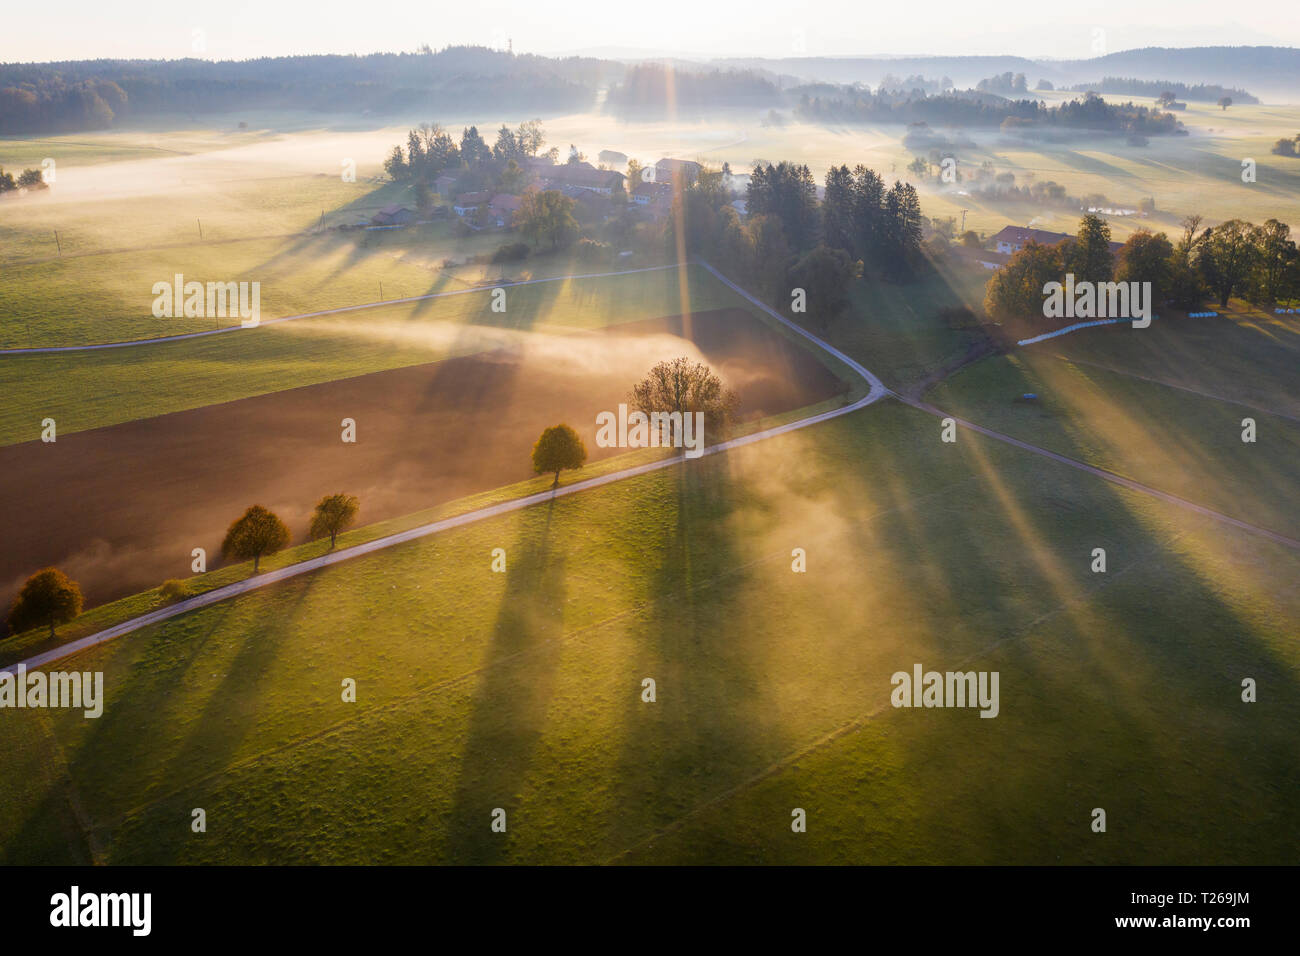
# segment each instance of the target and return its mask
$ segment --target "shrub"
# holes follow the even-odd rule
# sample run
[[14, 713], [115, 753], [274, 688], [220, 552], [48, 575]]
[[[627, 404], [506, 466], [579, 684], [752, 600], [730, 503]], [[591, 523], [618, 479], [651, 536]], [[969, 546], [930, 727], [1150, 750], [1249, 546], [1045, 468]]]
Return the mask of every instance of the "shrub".
[[491, 256], [491, 263], [505, 263], [522, 261], [529, 255], [530, 247], [526, 242], [514, 242], [501, 245]]
[[168, 579], [160, 586], [160, 598], [162, 603], [167, 604], [172, 604], [189, 596], [188, 588], [184, 581], [176, 579]]
[[577, 244], [577, 256], [580, 261], [589, 262], [602, 262], [608, 260], [611, 255], [611, 248], [604, 243], [593, 239], [583, 238]]

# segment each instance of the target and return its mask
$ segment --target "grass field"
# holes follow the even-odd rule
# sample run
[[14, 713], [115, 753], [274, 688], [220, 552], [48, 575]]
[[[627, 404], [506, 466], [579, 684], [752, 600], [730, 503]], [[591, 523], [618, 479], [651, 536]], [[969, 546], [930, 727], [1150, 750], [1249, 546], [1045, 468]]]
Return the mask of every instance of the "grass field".
[[[1300, 515], [1294, 505], [1300, 492], [1296, 463], [1300, 461], [1300, 421], [1056, 357], [1052, 341], [982, 361], [959, 372], [930, 392], [928, 399], [946, 411], [1032, 443], [1118, 473], [1285, 535], [1300, 538]], [[1300, 385], [1300, 323], [1220, 320], [1212, 332], [1187, 319], [1194, 331], [1185, 335], [1182, 322], [1173, 320], [1142, 330], [1121, 326], [1062, 337], [1060, 346], [1069, 356], [1096, 355], [1158, 377], [1167, 366], [1178, 366], [1170, 381], [1229, 398], [1252, 397], [1266, 409], [1289, 410]], [[1242, 442], [1244, 417], [1256, 421], [1256, 442]], [[1014, 401], [1026, 391], [1040, 396], [1032, 404]], [[1147, 351], [1163, 356], [1163, 361], [1146, 361]]]
[[[93, 352], [7, 356], [0, 362], [0, 387], [15, 398], [0, 411], [0, 445], [38, 439], [41, 419], [55, 417], [61, 434], [301, 386], [432, 361], [525, 341], [529, 335], [565, 334], [683, 312], [681, 271], [670, 269], [607, 278], [551, 282], [508, 289], [505, 313], [493, 312], [489, 291], [310, 319], [182, 341]], [[687, 269], [685, 289], [688, 309], [701, 310], [743, 305], [743, 301], [701, 269]], [[450, 282], [431, 286], [434, 292], [464, 287]]]
[[[1292, 863], [1300, 837], [1295, 723], [1300, 715], [1300, 553], [1276, 542], [967, 430], [945, 444], [937, 418], [889, 398], [830, 422], [392, 547], [155, 624], [57, 665], [105, 674], [104, 714], [7, 708], [0, 716], [0, 863]], [[397, 140], [393, 130], [291, 127], [269, 115], [237, 133], [203, 128], [159, 133], [154, 147], [122, 134], [63, 139], [70, 192], [105, 189], [98, 200], [0, 204], [0, 346], [100, 342], [201, 328], [148, 315], [149, 286], [172, 273], [263, 280], [263, 318], [375, 300], [463, 288], [493, 272], [469, 260], [503, 238], [455, 239], [444, 225], [371, 239], [307, 234], [324, 210], [336, 217], [399, 198], [392, 187], [339, 182], [336, 157]], [[939, 310], [982, 301], [984, 273], [958, 268], [914, 285], [858, 284], [848, 313], [815, 331], [896, 388], [969, 420], [1282, 534], [1300, 538], [1294, 503], [1300, 493], [1300, 340], [1294, 320], [1253, 313], [1089, 331], [959, 365], [987, 344], [983, 330], [948, 328]], [[504, 347], [578, 347], [586, 332], [683, 312], [750, 306], [699, 267], [514, 287], [502, 315], [483, 291], [159, 345], [93, 352], [0, 357], [0, 444], [36, 443], [42, 418], [55, 417], [60, 435]], [[979, 153], [1084, 191], [1156, 196], [1161, 215], [1268, 218], [1300, 185], [1261, 160], [1261, 189], [1239, 193], [1219, 171], [1294, 123], [1294, 111], [1236, 106], [1224, 114], [1189, 105], [1190, 137], [1150, 147], [1029, 153], [989, 139]], [[548, 118], [551, 140], [640, 155], [808, 161], [819, 178], [830, 161], [906, 167], [900, 129], [765, 126], [739, 112], [721, 123], [635, 125], [586, 116]], [[924, 669], [998, 671], [1000, 710], [891, 708], [892, 673]], [[542, 477], [349, 531], [342, 547], [542, 490]], [[85, 635], [158, 606], [156, 589], [96, 608], [60, 630], [59, 641]], [[991, 232], [1018, 218], [1012, 209], [972, 206], [967, 226]], [[53, 646], [32, 631], [0, 645], [2, 664]], [[188, 579], [191, 594], [247, 577], [247, 563]], [[560, 255], [525, 263], [529, 275], [562, 274], [579, 268]], [[579, 479], [649, 460], [642, 451], [594, 462]], [[262, 562], [270, 570], [322, 553], [303, 543]], [[47, 148], [0, 142], [8, 169]], [[69, 256], [49, 261], [44, 234], [67, 229]], [[775, 418], [779, 422], [843, 404], [857, 392]], [[923, 197], [927, 215], [942, 215], [955, 198]], [[1258, 682], [1259, 703], [1241, 702], [1242, 679]], [[1245, 415], [1258, 420], [1257, 442], [1240, 441]], [[1072, 231], [1077, 213], [1034, 223]], [[808, 811], [807, 833], [790, 831], [794, 808]], [[505, 834], [489, 829], [495, 807], [509, 815]], [[1096, 807], [1107, 811], [1107, 833], [1090, 830]], [[207, 833], [190, 830], [193, 809], [206, 811]], [[793, 549], [807, 551], [807, 573], [792, 570]], [[356, 680], [356, 703], [341, 700], [343, 680]], [[1096, 547], [1107, 551], [1106, 572], [1091, 570]], [[491, 570], [494, 548], [506, 551], [505, 573]], [[656, 681], [656, 701], [642, 701], [643, 679]], [[188, 231], [203, 216], [205, 241]]]
[[[1285, 781], [1296, 779], [1296, 555], [1062, 469], [1044, 469], [1021, 453], [976, 437], [944, 446], [931, 418], [890, 403], [815, 429], [393, 550], [194, 614], [84, 655], [77, 667], [105, 670], [109, 701], [100, 720], [27, 711], [0, 726], [33, 774], [5, 776], [1, 842], [8, 862], [100, 859], [113, 862], [365, 862], [788, 861], [1283, 862], [1299, 833]], [[1001, 670], [1001, 716], [989, 722], [967, 711], [892, 711], [888, 674], [913, 665]], [[1089, 551], [1102, 540], [1112, 557], [1106, 576], [1089, 573]], [[790, 808], [810, 810], [809, 841], [791, 838]], [[1238, 702], [1241, 676], [1268, 689], [1258, 706]], [[1108, 809], [1111, 835], [1088, 832], [1092, 807]], [[509, 813], [508, 835], [491, 834], [488, 815], [498, 806]], [[808, 549], [808, 573], [790, 572], [791, 548]], [[490, 573], [491, 548], [507, 549], [508, 573]], [[358, 703], [340, 703], [342, 678], [358, 680]], [[208, 834], [188, 830], [193, 807], [207, 810]], [[657, 703], [640, 702], [641, 678], [657, 680]], [[837, 730], [845, 734], [805, 757], [804, 750]], [[659, 840], [655, 832], [680, 821], [686, 828]]]

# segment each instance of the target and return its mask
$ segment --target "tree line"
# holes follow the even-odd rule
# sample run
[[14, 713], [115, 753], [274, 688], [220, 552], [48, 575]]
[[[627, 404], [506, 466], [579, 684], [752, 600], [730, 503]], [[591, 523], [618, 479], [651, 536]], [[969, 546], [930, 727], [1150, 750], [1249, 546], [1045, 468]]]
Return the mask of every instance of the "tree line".
[[[406, 148], [395, 144], [383, 167], [394, 181], [429, 185], [443, 173], [472, 174], [459, 188], [462, 192], [473, 191], [476, 186], [501, 185], [501, 191], [519, 192], [524, 183], [524, 176], [518, 165], [519, 161], [537, 156], [545, 140], [545, 131], [539, 119], [532, 119], [514, 128], [504, 124], [497, 130], [494, 142], [490, 147], [476, 126], [464, 127], [458, 143], [452, 132], [435, 123], [424, 123], [408, 132]], [[513, 178], [502, 185], [500, 180], [511, 168], [513, 162]], [[558, 148], [550, 151], [553, 162], [558, 156]]]
[[0, 168], [0, 194], [21, 189], [45, 189], [49, 188], [43, 177], [41, 170], [33, 168], [24, 169], [16, 178], [12, 173], [7, 172]]
[[796, 113], [807, 120], [859, 123], [927, 123], [958, 126], [1101, 131], [1116, 134], [1165, 135], [1185, 132], [1183, 125], [1173, 113], [1131, 103], [1113, 104], [1094, 93], [1053, 106], [1035, 99], [1010, 100], [989, 93], [965, 91], [947, 91], [938, 95], [922, 95], [883, 90], [872, 93], [846, 85], [832, 94], [791, 91], [800, 97]]
[[342, 103], [351, 110], [390, 113], [426, 108], [430, 101], [472, 107], [521, 110], [586, 109], [594, 103], [597, 89], [622, 72], [622, 64], [581, 57], [554, 58], [510, 53], [478, 47], [451, 47], [435, 52], [426, 47], [417, 53], [277, 57], [238, 61], [214, 61], [192, 58], [169, 60], [103, 60], [32, 64], [0, 64], [0, 134], [43, 133], [108, 128], [120, 117], [140, 117], [171, 113], [202, 113], [264, 108], [337, 111]]
[[805, 317], [822, 324], [844, 308], [852, 282], [866, 274], [897, 283], [908, 280], [929, 265], [920, 247], [925, 223], [915, 188], [899, 181], [888, 187], [881, 176], [863, 165], [834, 167], [826, 173], [824, 195], [819, 201], [816, 182], [807, 165], [785, 162], [755, 164], [746, 193], [746, 215], [740, 216], [724, 183], [728, 171], [704, 169], [696, 183], [675, 198], [673, 213], [666, 218], [664, 241], [669, 256], [698, 255], [725, 263], [729, 271], [775, 306], [791, 311], [793, 289], [803, 288], [809, 308]]
[[629, 66], [621, 81], [611, 87], [606, 95], [605, 110], [622, 114], [698, 112], [723, 106], [740, 105], [772, 104], [780, 102], [781, 94], [776, 82], [757, 70], [689, 70], [648, 63]]
[[1080, 84], [1073, 88], [1081, 92], [1088, 91], [1107, 94], [1160, 97], [1167, 92], [1169, 102], [1179, 97], [1185, 100], [1215, 103], [1226, 97], [1239, 104], [1259, 104], [1259, 99], [1243, 89], [1223, 87], [1217, 84], [1187, 84], [1182, 82], [1113, 77], [1106, 76], [1100, 82]]
[[[13, 636], [37, 627], [48, 627], [49, 638], [54, 638], [57, 626], [74, 620], [82, 612], [83, 598], [79, 585], [58, 568], [51, 567], [39, 570], [29, 577], [12, 602], [6, 621], [9, 635]], [[287, 525], [275, 514], [261, 505], [253, 505], [229, 526], [221, 547], [222, 558], [254, 562], [253, 573], [258, 571], [261, 558], [280, 551], [290, 543], [291, 534]], [[342, 493], [323, 497], [315, 506], [308, 530], [308, 540], [330, 539], [330, 551], [335, 547], [337, 536], [353, 525], [359, 510], [359, 499]], [[161, 586], [161, 597], [166, 601], [178, 600], [188, 594], [183, 581], [169, 580]]]
[[[721, 438], [733, 420], [739, 404], [737, 397], [708, 366], [684, 357], [658, 363], [632, 389], [628, 399], [633, 407], [648, 416], [655, 412], [677, 413], [679, 417], [700, 411], [710, 432]], [[40, 627], [46, 627], [51, 640], [56, 636], [56, 627], [69, 622], [81, 614], [84, 602], [80, 586], [59, 569], [50, 566], [31, 575], [13, 600], [6, 621], [10, 637]], [[229, 526], [221, 546], [222, 558], [253, 562], [253, 574], [258, 572], [261, 559], [285, 548], [291, 541], [291, 531], [280, 517], [260, 504], [253, 505]], [[532, 448], [531, 460], [535, 474], [554, 474], [553, 487], [558, 486], [561, 471], [581, 468], [588, 456], [582, 439], [572, 427], [563, 423], [546, 428]], [[339, 535], [354, 525], [360, 508], [358, 497], [340, 493], [321, 497], [314, 509], [307, 535], [311, 541], [329, 539], [329, 551], [334, 549]], [[183, 581], [168, 580], [159, 588], [163, 601], [174, 602], [190, 594]]]
[[1184, 219], [1181, 235], [1172, 240], [1165, 234], [1142, 230], [1133, 234], [1115, 254], [1110, 250], [1110, 226], [1098, 216], [1088, 215], [1081, 219], [1077, 235], [1052, 246], [1029, 242], [994, 273], [986, 291], [985, 310], [994, 319], [1042, 315], [1044, 287], [1048, 282], [1062, 282], [1066, 273], [1073, 274], [1076, 282], [1151, 282], [1152, 302], [1168, 304], [1187, 312], [1211, 298], [1224, 308], [1234, 296], [1264, 308], [1300, 296], [1300, 257], [1289, 226], [1273, 218], [1258, 226], [1238, 218], [1204, 229], [1200, 215]]

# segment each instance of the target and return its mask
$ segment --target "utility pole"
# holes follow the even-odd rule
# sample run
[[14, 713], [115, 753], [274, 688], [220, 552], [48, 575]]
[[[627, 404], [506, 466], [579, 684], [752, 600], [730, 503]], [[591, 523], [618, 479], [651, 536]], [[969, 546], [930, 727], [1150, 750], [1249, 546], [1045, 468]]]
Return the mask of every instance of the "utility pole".
[[198, 224], [199, 235], [201, 240], [203, 239], [203, 235], [202, 231], [201, 220], [195, 219]]
[[58, 234], [58, 230], [54, 230], [54, 237], [56, 241], [56, 248], [58, 249], [58, 253], [61, 257], [61, 245]]
[[965, 207], [961, 211], [962, 216], [961, 225], [961, 232], [965, 233], [965, 225], [966, 215], [968, 211]]

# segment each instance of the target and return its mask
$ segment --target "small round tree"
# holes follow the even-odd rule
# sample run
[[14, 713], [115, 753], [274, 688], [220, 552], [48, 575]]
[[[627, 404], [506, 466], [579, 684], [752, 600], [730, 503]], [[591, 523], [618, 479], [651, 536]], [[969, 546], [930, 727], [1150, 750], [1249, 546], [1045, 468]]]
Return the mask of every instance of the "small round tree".
[[39, 571], [29, 577], [11, 605], [7, 621], [11, 635], [42, 625], [48, 625], [50, 637], [54, 637], [56, 625], [68, 622], [75, 618], [82, 610], [83, 600], [79, 586], [58, 569], [51, 567]]
[[565, 423], [546, 428], [532, 449], [532, 460], [535, 473], [542, 474], [554, 472], [555, 476], [553, 487], [558, 486], [559, 474], [563, 470], [580, 468], [587, 458], [587, 453], [583, 442], [574, 429]]
[[253, 572], [257, 573], [261, 556], [278, 551], [290, 542], [290, 533], [283, 521], [273, 513], [259, 505], [254, 505], [229, 527], [222, 545], [223, 558], [233, 557], [241, 561], [251, 559], [255, 562]]
[[359, 509], [359, 501], [357, 497], [340, 493], [322, 498], [315, 508], [309, 531], [310, 540], [317, 540], [326, 536], [330, 537], [330, 550], [334, 549], [337, 535], [353, 524]]

